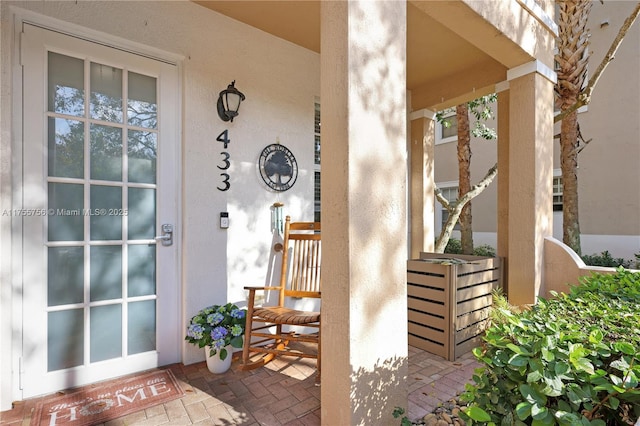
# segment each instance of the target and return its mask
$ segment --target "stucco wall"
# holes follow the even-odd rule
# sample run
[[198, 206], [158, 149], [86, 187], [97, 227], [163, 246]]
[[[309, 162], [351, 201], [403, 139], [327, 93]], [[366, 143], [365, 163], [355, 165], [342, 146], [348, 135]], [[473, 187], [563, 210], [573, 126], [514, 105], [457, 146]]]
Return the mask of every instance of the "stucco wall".
[[570, 287], [579, 285], [581, 277], [585, 276], [589, 276], [595, 273], [602, 274], [612, 274], [616, 272], [616, 268], [601, 267], [585, 265], [581, 258], [574, 253], [570, 248], [560, 241], [554, 238], [545, 238], [544, 249], [545, 253], [544, 258], [545, 264], [544, 291], [541, 295], [546, 298], [554, 297], [551, 292], [562, 293], [569, 293]]
[[[175, 284], [183, 289], [182, 318], [185, 323], [199, 309], [207, 304], [233, 302], [244, 304], [245, 296], [242, 286], [263, 284], [267, 278], [273, 236], [270, 229], [270, 207], [276, 200], [285, 203], [284, 212], [297, 220], [313, 220], [314, 100], [320, 93], [319, 55], [189, 2], [17, 2], [3, 1], [0, 5], [2, 21], [2, 131], [0, 135], [0, 177], [0, 207], [10, 208], [11, 190], [8, 180], [10, 175], [11, 115], [6, 112], [11, 106], [12, 40], [12, 11], [28, 10], [170, 53], [181, 55], [182, 139], [174, 142], [182, 145], [182, 224], [175, 224], [182, 235], [182, 282]], [[298, 161], [299, 175], [292, 189], [280, 194], [269, 191], [258, 173], [257, 162], [262, 148], [278, 141], [292, 151]], [[12, 300], [6, 293], [11, 286], [9, 249], [5, 242], [10, 223], [2, 219], [2, 261], [0, 272], [2, 287], [0, 306], [3, 326], [0, 337], [2, 352], [1, 381], [4, 385], [10, 376], [9, 359], [12, 355], [5, 342], [11, 339], [8, 327]], [[246, 97], [238, 117], [230, 124], [218, 119], [215, 106], [217, 95], [233, 80]], [[230, 190], [223, 192], [215, 188], [221, 185], [220, 171], [222, 144], [215, 139], [226, 128], [232, 141], [226, 151], [230, 154]], [[204, 359], [202, 350], [186, 345], [182, 361], [189, 363]], [[219, 229], [219, 213], [229, 211], [230, 227], [226, 230]]]
[[[578, 115], [583, 137], [594, 140], [579, 154], [579, 168], [581, 231], [585, 234], [639, 235], [637, 249], [640, 248], [640, 170], [637, 165], [640, 160], [640, 120], [640, 77], [640, 50], [638, 46], [640, 39], [640, 26], [637, 21], [627, 34], [612, 62], [604, 72], [593, 93], [593, 99], [586, 112]], [[602, 4], [594, 1], [589, 26], [592, 32], [590, 49], [593, 53], [589, 60], [589, 69], [594, 70], [600, 63], [623, 22], [635, 6], [634, 2], [616, 1]]]

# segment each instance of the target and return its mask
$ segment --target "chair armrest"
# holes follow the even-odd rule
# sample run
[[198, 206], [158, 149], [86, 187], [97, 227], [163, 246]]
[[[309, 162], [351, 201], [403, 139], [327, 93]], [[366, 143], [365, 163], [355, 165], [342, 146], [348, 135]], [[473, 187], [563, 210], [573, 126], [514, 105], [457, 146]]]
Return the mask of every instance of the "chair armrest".
[[282, 288], [278, 287], [270, 287], [252, 286], [245, 286], [244, 289], [247, 290], [279, 290]]
[[278, 290], [282, 289], [279, 287], [275, 287], [267, 286], [269, 287], [261, 286], [245, 286], [244, 289], [249, 291], [248, 297], [247, 312], [247, 317], [253, 316], [254, 305], [255, 303], [256, 291]]

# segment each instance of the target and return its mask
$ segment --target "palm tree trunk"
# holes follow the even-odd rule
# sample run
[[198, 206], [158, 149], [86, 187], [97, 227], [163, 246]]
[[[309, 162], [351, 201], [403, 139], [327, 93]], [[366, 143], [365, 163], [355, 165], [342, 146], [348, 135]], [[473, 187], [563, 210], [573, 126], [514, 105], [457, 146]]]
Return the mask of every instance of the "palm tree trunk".
[[561, 127], [560, 141], [561, 149], [561, 167], [563, 182], [563, 242], [573, 249], [579, 255], [581, 255], [581, 247], [579, 217], [578, 188], [578, 129], [577, 110], [568, 115], [562, 120]]
[[[563, 112], [572, 109], [579, 100], [586, 78], [586, 72], [589, 55], [587, 48], [589, 44], [589, 32], [586, 27], [592, 4], [592, 0], [566, 0], [558, 3], [558, 18], [559, 34], [557, 43], [558, 49], [556, 60], [559, 66], [557, 73], [558, 78], [556, 86], [557, 104]], [[561, 165], [563, 184], [563, 242], [572, 248], [577, 254], [581, 255], [578, 194], [578, 130], [577, 109], [569, 112], [562, 118], [560, 139], [561, 151]]]

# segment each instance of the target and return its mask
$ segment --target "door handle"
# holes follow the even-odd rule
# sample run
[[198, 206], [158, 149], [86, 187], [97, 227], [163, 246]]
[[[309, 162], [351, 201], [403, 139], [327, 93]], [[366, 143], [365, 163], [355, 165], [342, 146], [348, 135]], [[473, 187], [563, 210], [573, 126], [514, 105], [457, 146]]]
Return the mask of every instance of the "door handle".
[[162, 235], [158, 236], [155, 237], [156, 240], [161, 241], [162, 246], [171, 246], [173, 243], [173, 232], [174, 232], [172, 224], [162, 224], [161, 229]]

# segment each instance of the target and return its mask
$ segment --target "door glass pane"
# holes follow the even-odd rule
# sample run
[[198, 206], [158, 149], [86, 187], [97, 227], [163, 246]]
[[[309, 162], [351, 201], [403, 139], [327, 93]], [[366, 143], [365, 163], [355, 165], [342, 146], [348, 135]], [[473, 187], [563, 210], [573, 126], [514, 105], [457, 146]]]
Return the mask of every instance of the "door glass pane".
[[84, 123], [77, 121], [58, 118], [48, 118], [48, 175], [59, 177], [84, 178]]
[[91, 179], [117, 181], [122, 180], [122, 158], [123, 154], [122, 135], [122, 129], [114, 127], [92, 124], [90, 132], [90, 156], [91, 162], [90, 166], [91, 174]]
[[119, 304], [115, 305], [99, 306], [90, 308], [90, 361], [94, 362], [121, 357], [122, 355], [122, 306]]
[[128, 355], [155, 350], [156, 346], [156, 335], [155, 331], [156, 323], [156, 306], [154, 300], [135, 302], [128, 305], [129, 309], [128, 322]]
[[48, 110], [53, 112], [77, 116], [84, 116], [84, 62], [80, 59], [67, 56], [52, 52], [48, 52]]
[[91, 246], [90, 251], [90, 299], [92, 302], [102, 300], [117, 299], [122, 297], [122, 246]]
[[84, 300], [84, 274], [83, 247], [49, 247], [48, 252], [48, 306], [55, 306], [67, 304], [82, 303]]
[[130, 182], [147, 183], [156, 183], [156, 178], [157, 141], [157, 134], [153, 132], [128, 130], [128, 178]]
[[128, 122], [130, 125], [148, 128], [157, 128], [157, 111], [156, 88], [156, 78], [147, 76], [132, 72], [128, 72], [128, 104], [127, 108], [128, 116]]
[[74, 309], [48, 313], [47, 355], [48, 357], [48, 371], [53, 371], [82, 365], [84, 361], [84, 309]]
[[155, 294], [156, 249], [156, 245], [128, 245], [128, 296], [131, 297]]
[[90, 106], [90, 110], [91, 118], [101, 120], [121, 123], [123, 118], [122, 69], [117, 68], [107, 65], [100, 64], [92, 62], [90, 66], [90, 83], [91, 87]]
[[139, 239], [151, 239], [155, 237], [155, 189], [128, 188], [128, 239], [132, 240]]
[[122, 217], [121, 213], [122, 205], [122, 188], [113, 186], [90, 185], [90, 236], [92, 241], [101, 240], [122, 240]]
[[48, 237], [49, 241], [82, 241], [84, 237], [84, 219], [83, 215], [84, 199], [83, 185], [79, 184], [51, 183], [50, 181], [48, 188], [49, 214], [47, 215], [48, 221]]

